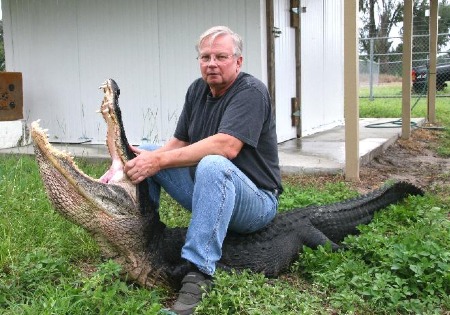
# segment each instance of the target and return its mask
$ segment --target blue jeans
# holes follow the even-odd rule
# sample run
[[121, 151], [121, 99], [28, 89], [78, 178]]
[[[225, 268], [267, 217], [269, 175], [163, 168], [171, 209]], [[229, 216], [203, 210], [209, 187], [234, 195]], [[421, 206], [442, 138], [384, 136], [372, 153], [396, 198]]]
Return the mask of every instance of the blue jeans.
[[[230, 161], [222, 156], [216, 155], [211, 155], [203, 158], [195, 169], [186, 167], [166, 169], [147, 179], [149, 184], [149, 192], [151, 201], [158, 209], [161, 186], [173, 198], [193, 214], [186, 236], [186, 241], [182, 249], [181, 256], [195, 265], [202, 272], [211, 275], [215, 272], [216, 262], [220, 260], [222, 253], [222, 245], [228, 229], [238, 233], [251, 233], [264, 227], [276, 216], [278, 201], [273, 192], [256, 187], [254, 183]], [[141, 149], [154, 150], [158, 147], [153, 145], [142, 145]]]

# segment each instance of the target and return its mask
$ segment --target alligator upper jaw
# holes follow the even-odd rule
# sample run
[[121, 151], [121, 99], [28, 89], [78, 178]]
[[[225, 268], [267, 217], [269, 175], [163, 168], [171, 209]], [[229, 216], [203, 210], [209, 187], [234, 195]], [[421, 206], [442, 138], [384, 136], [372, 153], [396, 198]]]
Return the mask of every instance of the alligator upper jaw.
[[87, 175], [77, 166], [72, 157], [68, 154], [52, 147], [48, 140], [46, 132], [39, 126], [39, 122], [37, 120], [31, 124], [31, 134], [34, 144], [36, 159], [39, 165], [40, 173], [50, 199], [57, 209], [70, 219], [85, 226], [87, 218], [99, 215], [117, 217], [135, 216], [139, 214], [139, 205], [136, 199], [136, 186], [132, 184], [125, 175], [121, 177], [114, 182], [110, 181], [109, 184], [104, 183]]

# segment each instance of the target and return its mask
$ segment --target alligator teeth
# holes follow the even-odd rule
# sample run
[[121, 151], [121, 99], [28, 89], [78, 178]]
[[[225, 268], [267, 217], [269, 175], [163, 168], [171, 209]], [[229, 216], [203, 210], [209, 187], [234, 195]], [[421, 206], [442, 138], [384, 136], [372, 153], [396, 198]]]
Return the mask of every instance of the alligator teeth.
[[99, 89], [103, 89], [107, 88], [108, 84], [108, 80], [104, 81], [106, 82], [103, 82], [99, 88]]

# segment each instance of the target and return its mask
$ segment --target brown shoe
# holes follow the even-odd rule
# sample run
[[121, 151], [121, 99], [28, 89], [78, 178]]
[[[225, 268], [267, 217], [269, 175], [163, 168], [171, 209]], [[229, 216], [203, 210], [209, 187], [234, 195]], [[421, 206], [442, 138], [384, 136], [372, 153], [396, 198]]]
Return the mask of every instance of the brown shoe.
[[186, 315], [193, 314], [197, 305], [200, 303], [203, 294], [208, 292], [212, 289], [213, 283], [211, 278], [200, 272], [192, 271], [185, 276], [182, 281], [182, 286], [179, 292], [178, 298], [174, 304], [170, 309], [177, 314], [182, 315]]

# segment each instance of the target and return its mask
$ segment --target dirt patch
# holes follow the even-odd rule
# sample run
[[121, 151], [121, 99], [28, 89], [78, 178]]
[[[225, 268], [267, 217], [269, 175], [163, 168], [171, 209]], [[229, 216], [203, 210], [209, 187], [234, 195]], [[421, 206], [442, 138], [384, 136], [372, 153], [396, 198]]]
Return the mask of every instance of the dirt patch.
[[[410, 182], [428, 191], [439, 193], [444, 189], [441, 188], [450, 186], [450, 159], [441, 157], [436, 152], [441, 131], [426, 129], [418, 129], [413, 131], [410, 139], [406, 140], [399, 139], [383, 153], [374, 159], [368, 164], [360, 167], [360, 182], [353, 182], [349, 184], [361, 193], [364, 193], [379, 187], [389, 180], [398, 180]], [[282, 179], [286, 182], [305, 184], [313, 184], [318, 187], [324, 183], [344, 180], [344, 175], [297, 175], [284, 178]]]
[[436, 152], [440, 132], [426, 129], [417, 129], [412, 134], [409, 140], [405, 140], [399, 139], [395, 144], [390, 147], [382, 154], [360, 169], [360, 177], [362, 186], [358, 185], [360, 189], [364, 187], [377, 186], [390, 179], [407, 181], [416, 185], [427, 191], [435, 191], [437, 194], [440, 187], [449, 184], [450, 159], [438, 156]]

